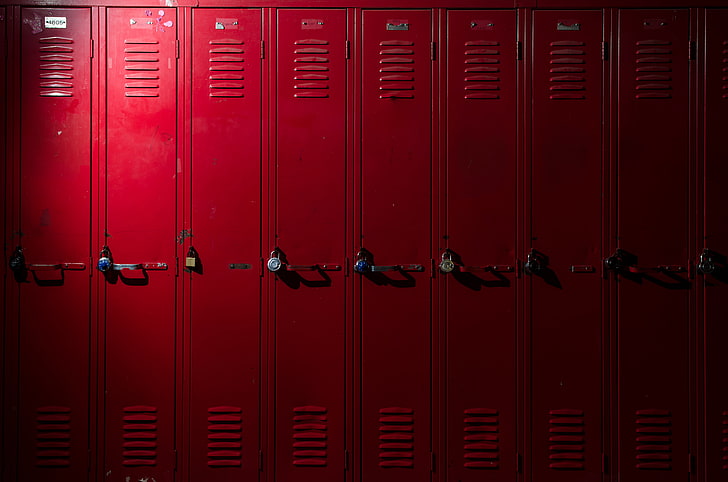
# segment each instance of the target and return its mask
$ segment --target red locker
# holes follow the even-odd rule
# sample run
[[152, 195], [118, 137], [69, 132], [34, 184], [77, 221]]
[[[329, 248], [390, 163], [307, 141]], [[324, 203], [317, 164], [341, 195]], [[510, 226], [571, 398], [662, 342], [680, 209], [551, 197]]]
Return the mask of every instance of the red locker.
[[105, 280], [102, 292], [105, 342], [105, 419], [103, 471], [108, 480], [121, 481], [153, 478], [158, 482], [173, 480], [175, 464], [175, 423], [176, 219], [176, 194], [178, 167], [176, 152], [176, 43], [177, 22], [175, 8], [149, 8], [107, 9], [106, 26], [106, 68], [105, 169], [102, 173], [105, 191], [103, 246], [97, 262]]
[[446, 326], [446, 429], [442, 445], [446, 452], [448, 480], [469, 481], [483, 480], [512, 481], [516, 480], [517, 424], [517, 366], [516, 267], [517, 85], [517, 28], [515, 11], [447, 11], [447, 117], [445, 121], [445, 214], [438, 258], [443, 309]]
[[527, 318], [530, 335], [530, 403], [531, 443], [530, 470], [532, 479], [540, 481], [596, 481], [602, 478], [602, 325], [603, 294], [601, 258], [603, 215], [602, 173], [603, 75], [602, 41], [603, 21], [601, 11], [536, 11], [533, 16], [532, 95], [529, 225], [525, 268], [529, 283]]
[[358, 301], [360, 361], [360, 411], [356, 418], [360, 423], [361, 479], [367, 481], [429, 481], [431, 466], [431, 412], [432, 280], [430, 275], [432, 214], [431, 204], [432, 138], [432, 23], [430, 10], [364, 10], [362, 17], [361, 159], [358, 171], [359, 200], [358, 240], [362, 246], [355, 259]]
[[91, 18], [89, 9], [44, 9], [28, 8], [20, 10], [20, 83], [19, 120], [19, 155], [14, 169], [13, 190], [16, 194], [12, 226], [13, 252], [9, 253], [11, 270], [8, 329], [16, 334], [18, 387], [5, 387], [17, 395], [17, 407], [8, 407], [17, 414], [17, 427], [8, 427], [17, 437], [17, 480], [30, 481], [49, 479], [63, 481], [88, 479], [89, 446], [90, 288], [89, 245], [91, 165], [91, 94], [87, 87], [91, 79]]
[[273, 288], [271, 312], [275, 325], [275, 416], [275, 481], [340, 481], [344, 477], [346, 412], [345, 385], [346, 286], [345, 279], [347, 136], [347, 15], [345, 10], [312, 10], [278, 10], [277, 15], [275, 167], [273, 171], [275, 207], [271, 221], [274, 236], [267, 267]]
[[220, 481], [257, 480], [260, 427], [260, 304], [261, 108], [261, 11], [257, 9], [194, 9], [192, 15], [192, 100], [191, 229], [186, 247], [185, 271], [190, 272], [189, 387], [189, 481]]
[[728, 337], [725, 302], [728, 290], [728, 209], [723, 181], [728, 174], [725, 163], [728, 153], [725, 138], [725, 128], [728, 112], [728, 10], [716, 10], [706, 12], [705, 69], [706, 74], [705, 83], [704, 115], [705, 127], [704, 140], [705, 144], [703, 181], [704, 185], [703, 202], [704, 228], [698, 246], [703, 251], [698, 253], [698, 282], [702, 284], [705, 348], [704, 358], [705, 368], [705, 448], [706, 481], [719, 480], [728, 476], [728, 392], [725, 381], [725, 368], [728, 364], [725, 346]]
[[621, 10], [618, 19], [619, 56], [616, 152], [617, 232], [616, 251], [606, 259], [606, 266], [613, 270], [617, 293], [616, 324], [617, 414], [618, 468], [622, 481], [683, 481], [688, 474], [690, 389], [689, 381], [691, 325], [690, 320], [691, 283], [688, 277], [689, 204], [691, 157], [689, 71], [689, 12], [685, 10]]

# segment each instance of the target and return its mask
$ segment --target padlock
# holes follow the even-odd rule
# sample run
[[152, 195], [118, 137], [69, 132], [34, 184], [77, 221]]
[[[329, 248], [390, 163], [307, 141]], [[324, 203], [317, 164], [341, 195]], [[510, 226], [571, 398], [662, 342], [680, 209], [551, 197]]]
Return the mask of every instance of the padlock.
[[359, 273], [368, 273], [371, 269], [371, 264], [368, 259], [366, 255], [361, 251], [357, 253], [355, 262], [354, 266], [354, 270]]
[[277, 250], [273, 250], [270, 255], [270, 257], [267, 262], [267, 269], [272, 272], [276, 272], [280, 270], [282, 266], [282, 263], [279, 257]]
[[191, 246], [189, 247], [185, 260], [185, 267], [193, 269], [197, 267], [197, 259], [198, 259], [196, 250]]
[[102, 272], [107, 272], [112, 268], [113, 264], [109, 248], [106, 246], [104, 246], [101, 251], [99, 255], [99, 259], [97, 263], [97, 269]]
[[12, 255], [9, 260], [9, 266], [12, 271], [17, 272], [22, 271], [26, 269], [25, 260], [22, 247], [18, 246], [14, 251]]
[[441, 262], [439, 265], [440, 270], [444, 273], [450, 273], [455, 270], [456, 265], [452, 260], [452, 253], [448, 250], [442, 253]]

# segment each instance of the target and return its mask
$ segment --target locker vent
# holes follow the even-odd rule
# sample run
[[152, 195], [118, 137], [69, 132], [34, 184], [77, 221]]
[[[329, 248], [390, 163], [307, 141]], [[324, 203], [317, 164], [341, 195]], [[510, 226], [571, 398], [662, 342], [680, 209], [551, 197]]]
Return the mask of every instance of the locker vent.
[[125, 39], [124, 57], [125, 83], [125, 97], [158, 97], [160, 84], [159, 81], [159, 52], [158, 41], [154, 40], [143, 40]]
[[722, 466], [723, 470], [728, 470], [728, 411], [723, 411], [722, 414]]
[[37, 451], [36, 465], [40, 467], [48, 467], [53, 468], [66, 467], [70, 466], [70, 431], [70, 408], [66, 407], [53, 406], [37, 408], [37, 441], [36, 445]]
[[498, 99], [500, 87], [499, 67], [501, 52], [499, 48], [499, 42], [493, 41], [478, 40], [465, 42], [465, 66], [464, 70], [465, 74], [464, 78], [465, 84], [464, 89], [465, 99]]
[[294, 408], [293, 413], [293, 464], [297, 466], [325, 466], [327, 462], [327, 408], [316, 406], [303, 406]]
[[243, 91], [244, 87], [243, 83], [244, 59], [243, 41], [234, 39], [216, 39], [210, 41], [209, 60], [209, 96], [231, 98], [244, 96]]
[[464, 410], [464, 437], [465, 445], [464, 466], [468, 468], [479, 469], [499, 468], [499, 419], [497, 410], [486, 408], [474, 408]]
[[217, 406], [208, 409], [208, 466], [213, 467], [237, 467], [241, 466], [241, 444], [242, 434], [241, 415], [242, 409], [238, 407], [226, 406]]
[[721, 60], [722, 68], [722, 99], [728, 99], [728, 40], [722, 42], [723, 49], [722, 52], [723, 56]]
[[385, 468], [410, 468], [414, 466], [414, 410], [410, 408], [393, 407], [379, 409], [380, 416], [379, 420], [380, 424], [379, 466]]
[[586, 99], [586, 66], [587, 62], [586, 57], [585, 43], [580, 41], [551, 41], [550, 59], [549, 100], [581, 100]]
[[636, 65], [635, 70], [636, 74], [635, 97], [639, 99], [652, 99], [671, 98], [672, 82], [671, 74], [672, 70], [673, 52], [670, 41], [664, 40], [644, 40], [636, 42]]
[[567, 409], [549, 410], [549, 425], [549, 469], [568, 469], [572, 470], [585, 468], [584, 456], [585, 444], [584, 414], [583, 410]]
[[39, 67], [40, 89], [39, 95], [43, 97], [71, 97], [73, 85], [73, 51], [73, 39], [62, 37], [46, 37], [39, 39], [40, 47]]
[[325, 98], [329, 97], [328, 91], [329, 87], [329, 56], [328, 41], [316, 39], [302, 39], [294, 42], [294, 84], [294, 91], [293, 96], [296, 98]]
[[672, 423], [671, 414], [668, 410], [652, 409], [636, 411], [636, 468], [641, 469], [663, 470], [672, 468], [672, 445]]
[[379, 81], [380, 99], [413, 99], [415, 94], [414, 73], [415, 69], [414, 48], [414, 42], [401, 40], [389, 40], [378, 43], [381, 48], [379, 52], [380, 76]]
[[123, 424], [123, 466], [156, 466], [157, 450], [157, 408], [149, 406], [131, 406], [123, 408]]

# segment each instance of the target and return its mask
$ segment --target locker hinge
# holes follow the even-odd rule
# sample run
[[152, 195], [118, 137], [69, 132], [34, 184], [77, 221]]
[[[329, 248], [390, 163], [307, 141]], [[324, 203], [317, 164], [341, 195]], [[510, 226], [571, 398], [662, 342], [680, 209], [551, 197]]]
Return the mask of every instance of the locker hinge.
[[523, 45], [521, 41], [516, 41], [516, 60], [520, 61], [521, 60], [523, 59]]
[[[259, 276], [262, 278], [264, 275], [264, 262], [263, 258], [259, 258]], [[262, 455], [262, 452], [261, 453]]]
[[431, 472], [435, 472], [436, 466], [436, 457], [434, 452], [430, 452], [431, 465], [430, 468]]
[[179, 277], [179, 269], [180, 261], [179, 257], [176, 257], [175, 260], [175, 277]]
[[265, 44], [264, 40], [261, 40], [260, 49], [260, 58], [263, 59], [265, 58]]
[[692, 61], [696, 59], [697, 55], [697, 43], [694, 41], [690, 41], [689, 44], [689, 60]]
[[176, 40], [175, 53], [176, 57], [174, 58], [179, 59], [180, 57], [180, 41], [178, 40]]
[[176, 471], [177, 471], [178, 467], [178, 452], [177, 450], [173, 450], [173, 455], [174, 465], [173, 470]]
[[263, 470], [263, 451], [259, 451], [258, 458], [258, 468], [259, 472], [262, 472]]
[[607, 474], [608, 472], [608, 457], [606, 454], [602, 454], [602, 470], [603, 474]]
[[345, 46], [346, 58], [347, 60], [351, 58], [351, 44], [349, 40], [347, 40]]
[[516, 458], [516, 463], [517, 467], [516, 468], [518, 474], [522, 473], [523, 465], [523, 459], [521, 454], [519, 453]]
[[436, 42], [432, 41], [434, 42], [431, 42], [431, 60], [434, 61], [436, 60]]
[[696, 459], [692, 454], [688, 454], [688, 473], [692, 475], [695, 471]]
[[348, 277], [350, 274], [350, 260], [347, 256], [344, 261], [345, 261], [345, 265], [344, 269], [345, 269], [344, 273], [345, 277]]
[[91, 470], [91, 466], [92, 456], [91, 449], [88, 449], [87, 452], [87, 472], [91, 473], [90, 472]]
[[435, 268], [435, 260], [431, 258], [430, 261], [430, 276], [431, 278], [435, 278], [436, 269]]
[[94, 58], [94, 40], [92, 39], [90, 39], [90, 58]]
[[349, 452], [350, 451], [346, 450], [344, 452], [344, 470], [347, 471], [349, 470]]
[[602, 60], [606, 61], [609, 60], [609, 46], [608, 42], [602, 42], [601, 45], [601, 54]]

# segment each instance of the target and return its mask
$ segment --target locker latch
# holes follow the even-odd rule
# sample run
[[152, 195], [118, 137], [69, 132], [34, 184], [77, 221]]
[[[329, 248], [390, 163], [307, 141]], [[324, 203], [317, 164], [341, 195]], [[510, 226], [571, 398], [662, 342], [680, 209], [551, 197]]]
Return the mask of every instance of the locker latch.
[[467, 273], [478, 272], [506, 273], [515, 272], [515, 267], [511, 265], [496, 265], [474, 266], [467, 266], [457, 263], [455, 259], [457, 256], [450, 249], [446, 249], [441, 256], [441, 261], [439, 265], [440, 271], [447, 274], [454, 271]]
[[104, 246], [99, 255], [99, 259], [97, 263], [97, 269], [102, 272], [129, 270], [141, 270], [145, 271], [150, 270], [168, 270], [168, 264], [159, 262], [135, 263], [117, 263], [113, 262], [113, 258], [110, 250], [108, 246]]
[[641, 266], [636, 264], [637, 257], [621, 249], [617, 249], [613, 254], [604, 260], [604, 265], [606, 269], [614, 271], [621, 271], [634, 274], [661, 273], [680, 273], [688, 271], [684, 266], [674, 265]]
[[380, 272], [400, 271], [403, 272], [421, 272], [425, 271], [424, 265], [418, 264], [379, 265], [374, 265], [371, 260], [371, 256], [368, 251], [362, 249], [356, 254], [355, 259], [354, 270], [360, 274]]

